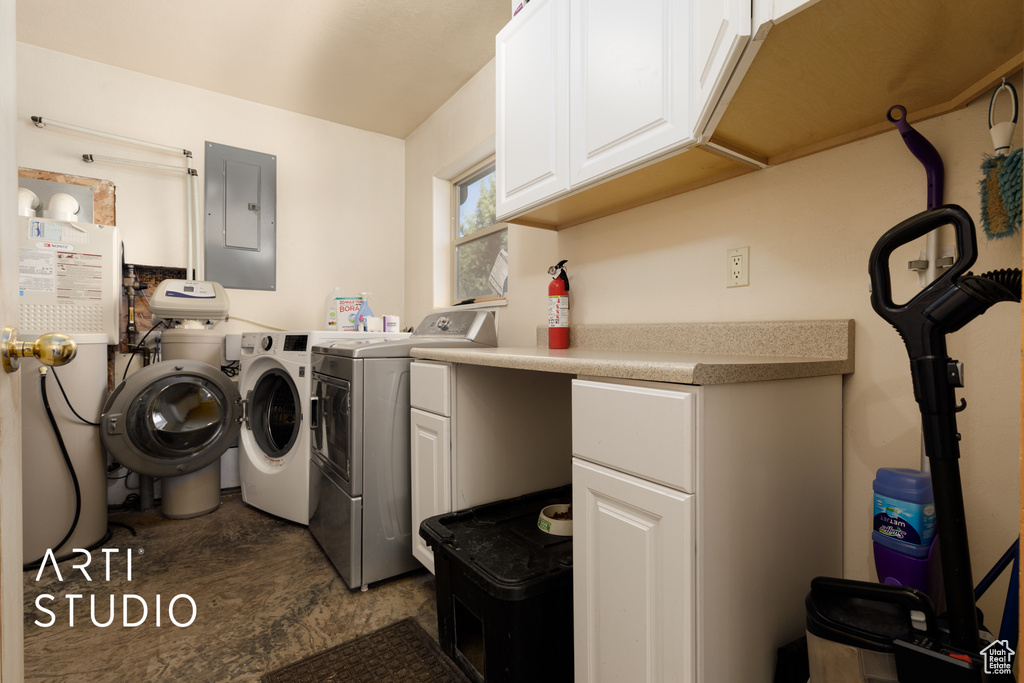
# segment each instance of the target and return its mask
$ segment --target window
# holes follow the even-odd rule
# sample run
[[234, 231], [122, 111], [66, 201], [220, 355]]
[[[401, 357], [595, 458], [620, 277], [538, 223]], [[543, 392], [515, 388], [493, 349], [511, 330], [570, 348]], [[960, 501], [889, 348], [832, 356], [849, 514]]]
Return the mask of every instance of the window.
[[454, 249], [453, 270], [453, 303], [474, 299], [500, 298], [507, 293], [508, 253], [508, 230], [505, 224], [496, 222], [495, 207], [495, 166], [492, 160], [473, 170], [453, 183], [453, 245]]

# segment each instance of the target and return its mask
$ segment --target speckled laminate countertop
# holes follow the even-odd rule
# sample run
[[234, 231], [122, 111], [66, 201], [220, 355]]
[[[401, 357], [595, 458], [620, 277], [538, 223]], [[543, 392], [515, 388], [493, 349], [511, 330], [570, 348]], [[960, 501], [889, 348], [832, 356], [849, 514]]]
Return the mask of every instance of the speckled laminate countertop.
[[729, 323], [694, 323], [639, 325], [579, 325], [570, 327], [570, 349], [552, 350], [546, 347], [546, 327], [537, 328], [538, 346], [459, 349], [430, 348], [412, 349], [413, 358], [496, 367], [604, 377], [658, 381], [702, 385], [760, 381], [853, 373], [853, 320], [826, 320]]

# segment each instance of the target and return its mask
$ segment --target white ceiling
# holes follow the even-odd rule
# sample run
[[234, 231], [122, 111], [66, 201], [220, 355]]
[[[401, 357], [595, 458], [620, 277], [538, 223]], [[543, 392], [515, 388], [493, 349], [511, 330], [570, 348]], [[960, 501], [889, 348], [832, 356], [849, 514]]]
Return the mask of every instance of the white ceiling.
[[16, 0], [18, 41], [251, 101], [403, 139], [494, 57], [494, 35], [510, 19], [510, 0]]

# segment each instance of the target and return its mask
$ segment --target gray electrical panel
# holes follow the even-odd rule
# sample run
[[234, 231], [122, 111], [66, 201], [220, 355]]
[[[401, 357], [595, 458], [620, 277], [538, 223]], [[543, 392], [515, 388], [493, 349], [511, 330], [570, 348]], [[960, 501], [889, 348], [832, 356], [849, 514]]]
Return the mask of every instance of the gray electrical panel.
[[219, 283], [226, 288], [262, 290], [276, 290], [276, 156], [208, 142], [205, 151], [205, 279]]

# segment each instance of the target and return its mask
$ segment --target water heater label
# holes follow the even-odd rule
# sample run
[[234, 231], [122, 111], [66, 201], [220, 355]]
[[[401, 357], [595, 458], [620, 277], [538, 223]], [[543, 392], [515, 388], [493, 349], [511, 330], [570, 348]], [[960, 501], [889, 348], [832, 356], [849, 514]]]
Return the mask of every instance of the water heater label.
[[56, 292], [55, 265], [56, 261], [55, 252], [23, 247], [19, 249], [19, 288], [21, 292]]
[[100, 300], [103, 295], [103, 280], [102, 255], [61, 252], [57, 254], [56, 266], [57, 284], [57, 299], [86, 300]]

